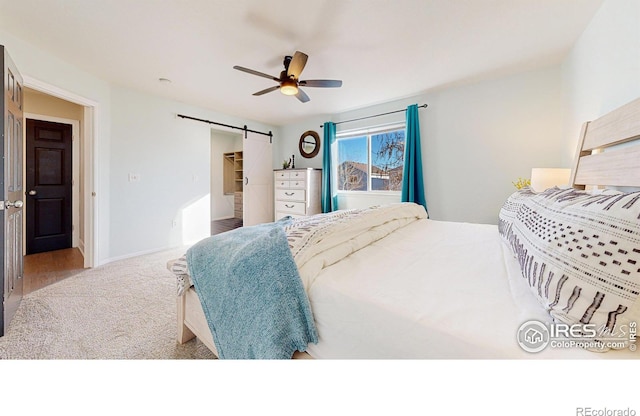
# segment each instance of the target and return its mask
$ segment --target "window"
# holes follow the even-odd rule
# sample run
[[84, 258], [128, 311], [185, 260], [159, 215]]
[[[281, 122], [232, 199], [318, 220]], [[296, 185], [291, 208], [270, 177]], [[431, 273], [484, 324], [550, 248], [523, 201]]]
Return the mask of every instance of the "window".
[[402, 174], [404, 163], [405, 129], [403, 124], [364, 132], [343, 133], [337, 136], [337, 187], [339, 191], [384, 191], [400, 192], [402, 187]]

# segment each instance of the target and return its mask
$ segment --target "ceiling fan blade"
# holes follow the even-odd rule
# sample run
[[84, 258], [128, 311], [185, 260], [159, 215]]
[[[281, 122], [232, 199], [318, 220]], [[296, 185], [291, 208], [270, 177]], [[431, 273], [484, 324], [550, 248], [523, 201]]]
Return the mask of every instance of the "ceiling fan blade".
[[234, 66], [233, 68], [237, 70], [245, 72], [251, 74], [266, 78], [279, 82], [279, 78], [273, 77], [275, 76], [270, 75], [257, 71], [239, 66]]
[[299, 81], [299, 85], [301, 86], [310, 87], [323, 87], [327, 88], [332, 87], [341, 87], [342, 85], [342, 81], [340, 80], [302, 80], [304, 81]]
[[289, 65], [288, 69], [287, 74], [289, 78], [294, 77], [292, 78], [298, 79], [306, 64], [308, 56], [302, 52], [296, 51]]
[[257, 96], [258, 96], [274, 91], [279, 89], [280, 87], [281, 86], [277, 85], [257, 92], [252, 95]]
[[303, 90], [299, 88], [298, 91], [298, 92], [295, 96], [302, 102], [304, 103], [310, 101], [310, 99], [308, 96]]

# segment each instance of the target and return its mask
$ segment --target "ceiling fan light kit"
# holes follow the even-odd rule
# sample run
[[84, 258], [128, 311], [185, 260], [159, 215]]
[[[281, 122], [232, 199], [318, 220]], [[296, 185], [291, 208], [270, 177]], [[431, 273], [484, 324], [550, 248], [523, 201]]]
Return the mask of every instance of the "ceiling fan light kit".
[[298, 92], [298, 88], [297, 83], [293, 80], [285, 80], [281, 82], [280, 91], [282, 94], [287, 95], [296, 95]]
[[342, 86], [342, 80], [299, 80], [300, 75], [306, 64], [308, 56], [297, 50], [293, 56], [285, 56], [283, 63], [284, 69], [278, 78], [274, 76], [247, 68], [239, 66], [234, 66], [233, 68], [250, 74], [270, 79], [280, 84], [257, 92], [252, 95], [259, 96], [279, 89], [282, 94], [296, 97], [301, 102], [308, 102], [310, 99], [306, 93], [299, 88], [299, 86], [325, 88], [336, 88]]

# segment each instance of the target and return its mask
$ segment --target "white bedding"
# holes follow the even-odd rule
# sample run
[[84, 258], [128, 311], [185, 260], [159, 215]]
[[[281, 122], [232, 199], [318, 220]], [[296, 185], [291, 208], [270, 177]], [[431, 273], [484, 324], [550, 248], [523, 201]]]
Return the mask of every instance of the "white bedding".
[[521, 277], [518, 263], [500, 239], [496, 225], [443, 222], [426, 219], [420, 219], [365, 247], [323, 270], [312, 280], [304, 277], [319, 335], [319, 344], [308, 346], [308, 351], [314, 358], [452, 358], [638, 358], [637, 354], [627, 349], [596, 354], [579, 348], [547, 348], [539, 353], [527, 353], [520, 348], [516, 339], [518, 329], [522, 323], [532, 319], [549, 322], [550, 318], [533, 296]]
[[[530, 359], [547, 358], [608, 359], [639, 358], [638, 354], [628, 349], [598, 353], [578, 348], [548, 348], [538, 353], [525, 352], [517, 342], [517, 331], [523, 323], [533, 320], [550, 323], [551, 319], [522, 276], [518, 262], [494, 225], [446, 222], [429, 220], [423, 208], [413, 204], [394, 204], [362, 210], [344, 211], [307, 217], [284, 224], [290, 248], [309, 298], [319, 336], [319, 343], [308, 345], [307, 353], [316, 358], [418, 358], [441, 359], [526, 358]], [[179, 293], [189, 287], [185, 258], [167, 265], [178, 277]]]

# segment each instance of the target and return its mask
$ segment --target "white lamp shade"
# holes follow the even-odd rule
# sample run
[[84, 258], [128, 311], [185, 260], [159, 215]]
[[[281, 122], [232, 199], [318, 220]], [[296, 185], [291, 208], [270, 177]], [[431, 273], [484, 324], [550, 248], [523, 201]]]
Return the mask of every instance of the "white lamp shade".
[[541, 192], [549, 188], [556, 186], [567, 186], [569, 183], [571, 170], [563, 168], [533, 168], [531, 174], [531, 188], [536, 192]]

